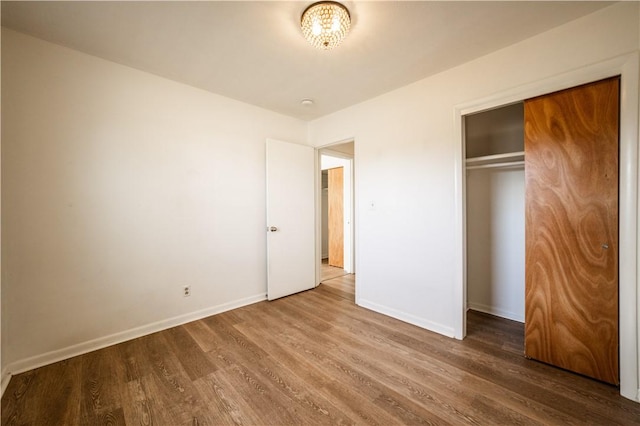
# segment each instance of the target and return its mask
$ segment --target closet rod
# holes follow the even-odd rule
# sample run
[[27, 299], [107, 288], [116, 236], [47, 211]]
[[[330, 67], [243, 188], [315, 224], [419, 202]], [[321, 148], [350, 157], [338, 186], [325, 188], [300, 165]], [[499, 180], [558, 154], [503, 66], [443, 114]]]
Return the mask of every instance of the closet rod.
[[525, 163], [523, 159], [522, 161], [504, 162], [498, 163], [492, 163], [480, 165], [467, 166], [466, 169], [469, 170], [477, 169], [492, 168], [502, 168], [518, 166], [524, 166]]

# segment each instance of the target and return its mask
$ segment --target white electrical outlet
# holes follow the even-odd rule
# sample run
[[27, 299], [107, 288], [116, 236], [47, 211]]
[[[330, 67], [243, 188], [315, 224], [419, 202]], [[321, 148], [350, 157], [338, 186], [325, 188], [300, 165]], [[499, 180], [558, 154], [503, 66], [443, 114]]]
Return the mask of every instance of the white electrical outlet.
[[186, 297], [190, 296], [191, 294], [191, 290], [190, 286], [184, 286], [183, 289], [183, 296]]

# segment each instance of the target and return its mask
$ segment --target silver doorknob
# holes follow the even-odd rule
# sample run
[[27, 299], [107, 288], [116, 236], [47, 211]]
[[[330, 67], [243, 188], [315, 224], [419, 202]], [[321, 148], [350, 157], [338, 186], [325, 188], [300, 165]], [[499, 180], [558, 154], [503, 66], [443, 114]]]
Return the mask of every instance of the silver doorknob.
[[605, 243], [603, 243], [601, 247], [604, 249], [608, 249], [609, 247], [609, 245]]
[[273, 226], [272, 225], [269, 229], [270, 232], [275, 232], [279, 229], [277, 227]]

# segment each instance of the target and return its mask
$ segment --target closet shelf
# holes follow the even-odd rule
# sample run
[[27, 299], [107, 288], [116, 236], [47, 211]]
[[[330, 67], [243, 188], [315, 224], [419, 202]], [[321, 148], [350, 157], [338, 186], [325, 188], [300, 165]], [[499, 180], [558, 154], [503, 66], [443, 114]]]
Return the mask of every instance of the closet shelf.
[[480, 165], [468, 166], [467, 165], [466, 170], [482, 169], [491, 168], [508, 168], [521, 167], [525, 165], [524, 160], [520, 161], [507, 162], [495, 163], [489, 163]]
[[514, 166], [524, 164], [524, 151], [515, 152], [477, 157], [475, 157], [466, 159], [466, 169], [486, 168], [491, 167]]

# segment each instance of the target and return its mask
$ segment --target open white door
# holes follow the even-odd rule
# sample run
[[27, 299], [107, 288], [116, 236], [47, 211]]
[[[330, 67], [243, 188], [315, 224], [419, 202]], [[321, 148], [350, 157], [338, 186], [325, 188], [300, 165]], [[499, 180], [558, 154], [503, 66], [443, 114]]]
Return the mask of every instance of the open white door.
[[267, 139], [266, 148], [267, 196], [267, 298], [271, 300], [313, 288], [315, 284], [315, 155], [313, 147]]

